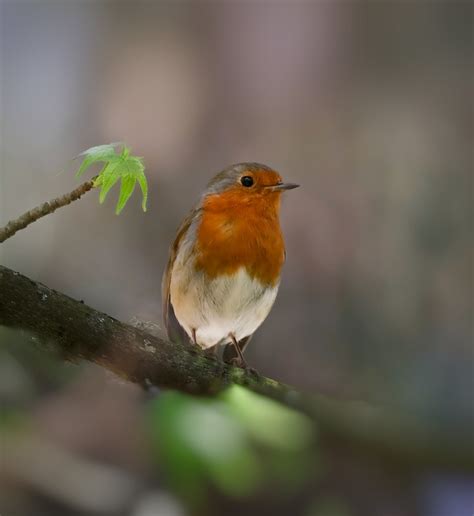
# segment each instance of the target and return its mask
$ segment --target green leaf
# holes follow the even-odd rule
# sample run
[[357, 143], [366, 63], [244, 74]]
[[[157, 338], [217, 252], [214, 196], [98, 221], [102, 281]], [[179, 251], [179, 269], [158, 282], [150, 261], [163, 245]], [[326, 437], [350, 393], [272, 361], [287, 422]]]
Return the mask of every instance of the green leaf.
[[[102, 188], [100, 192], [99, 201], [101, 204], [104, 202], [107, 195], [109, 191], [120, 178], [118, 175], [112, 173], [108, 173], [104, 170], [103, 174], [99, 175], [100, 184]], [[112, 165], [108, 165], [108, 169], [112, 167]]]
[[137, 178], [138, 181], [142, 192], [142, 208], [145, 213], [147, 209], [148, 189], [148, 185], [146, 177], [144, 173], [142, 172]]
[[75, 159], [80, 157], [84, 157], [83, 161], [80, 167], [76, 173], [76, 177], [79, 178], [85, 171], [89, 167], [93, 164], [97, 162], [110, 162], [114, 160], [119, 157], [116, 153], [114, 148], [121, 144], [119, 142], [103, 145], [93, 147], [79, 154]]
[[131, 175], [127, 175], [122, 178], [120, 193], [118, 202], [116, 208], [116, 214], [120, 213], [131, 196], [134, 190], [136, 182], [136, 178]]
[[[109, 192], [120, 179], [121, 183], [119, 198], [116, 207], [116, 214], [120, 214], [133, 192], [138, 181], [142, 194], [142, 208], [145, 212], [147, 208], [148, 190], [147, 180], [144, 172], [145, 168], [142, 158], [131, 155], [131, 149], [119, 142], [93, 147], [81, 153], [78, 157], [84, 157], [75, 177], [80, 177], [91, 165], [100, 162], [105, 164], [94, 181], [94, 186], [101, 188], [99, 199], [100, 203], [104, 202]], [[121, 152], [117, 153], [117, 146], [122, 146]]]

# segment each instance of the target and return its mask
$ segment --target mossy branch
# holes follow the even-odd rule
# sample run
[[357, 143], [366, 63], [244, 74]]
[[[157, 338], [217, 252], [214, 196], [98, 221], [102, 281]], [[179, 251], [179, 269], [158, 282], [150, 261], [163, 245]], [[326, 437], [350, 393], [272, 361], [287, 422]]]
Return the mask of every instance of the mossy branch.
[[117, 320], [63, 294], [49, 288], [5, 267], [0, 266], [0, 325], [25, 331], [40, 348], [54, 352], [64, 360], [75, 361], [84, 360], [95, 363], [113, 372], [125, 380], [136, 383], [146, 388], [152, 385], [198, 395], [213, 395], [233, 383], [240, 384], [256, 392], [303, 412], [313, 419], [324, 442], [350, 448], [356, 451], [412, 468], [449, 467], [455, 469], [474, 470], [474, 454], [468, 429], [460, 438], [455, 427], [448, 434], [433, 423], [423, 422], [416, 415], [404, 413], [391, 407], [372, 406], [361, 402], [345, 402], [318, 395], [305, 395], [286, 385], [219, 362], [207, 357], [198, 350], [186, 345], [172, 343]]

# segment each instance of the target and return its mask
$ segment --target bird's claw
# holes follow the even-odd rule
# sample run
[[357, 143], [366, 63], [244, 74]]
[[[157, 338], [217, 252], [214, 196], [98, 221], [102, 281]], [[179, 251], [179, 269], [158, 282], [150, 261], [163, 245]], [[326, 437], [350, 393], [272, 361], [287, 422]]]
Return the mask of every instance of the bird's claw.
[[233, 357], [229, 362], [232, 366], [238, 367], [245, 370], [246, 372], [258, 377], [259, 376], [260, 376], [258, 372], [255, 368], [248, 366], [248, 364], [243, 360], [242, 360], [238, 357]]

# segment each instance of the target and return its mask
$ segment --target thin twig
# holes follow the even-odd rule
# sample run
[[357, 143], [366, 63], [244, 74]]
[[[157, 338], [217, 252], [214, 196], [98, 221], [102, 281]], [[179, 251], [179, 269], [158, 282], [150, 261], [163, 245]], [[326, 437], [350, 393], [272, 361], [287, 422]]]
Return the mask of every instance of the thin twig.
[[93, 179], [82, 184], [71, 192], [44, 203], [28, 211], [16, 219], [9, 221], [6, 226], [0, 228], [0, 244], [12, 236], [18, 231], [25, 228], [40, 218], [53, 212], [59, 208], [65, 206], [78, 199], [84, 194], [94, 187], [94, 179]]
[[399, 466], [422, 468], [445, 467], [474, 471], [474, 450], [472, 446], [472, 425], [450, 425], [446, 428], [417, 414], [411, 414], [398, 408], [334, 399], [320, 395], [307, 395], [276, 381], [210, 359], [194, 347], [170, 342], [123, 323], [82, 303], [49, 288], [5, 267], [0, 266], [0, 325], [27, 331], [33, 342], [42, 349], [52, 351], [65, 360], [74, 361], [85, 360], [101, 365], [128, 381], [139, 384], [146, 388], [152, 385], [194, 394], [213, 395], [233, 383], [243, 385], [252, 390], [305, 413], [315, 422], [320, 438], [325, 442], [389, 461]]

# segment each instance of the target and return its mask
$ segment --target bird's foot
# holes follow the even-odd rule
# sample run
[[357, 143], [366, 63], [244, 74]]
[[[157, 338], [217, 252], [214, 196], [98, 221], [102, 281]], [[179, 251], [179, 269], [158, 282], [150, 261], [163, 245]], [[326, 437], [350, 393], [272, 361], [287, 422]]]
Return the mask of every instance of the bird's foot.
[[228, 363], [232, 365], [243, 369], [247, 372], [255, 376], [259, 377], [260, 375], [256, 369], [252, 367], [249, 366], [245, 360], [240, 357], [233, 357]]

